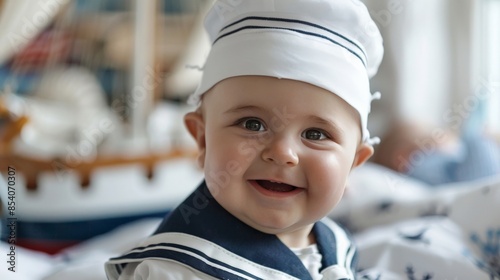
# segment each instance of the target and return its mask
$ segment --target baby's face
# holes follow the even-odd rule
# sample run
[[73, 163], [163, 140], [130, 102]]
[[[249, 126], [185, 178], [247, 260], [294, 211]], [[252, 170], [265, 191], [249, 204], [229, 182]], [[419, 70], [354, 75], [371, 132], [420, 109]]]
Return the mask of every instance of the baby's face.
[[201, 152], [199, 160], [204, 169], [207, 185], [217, 201], [228, 211], [247, 224], [263, 232], [274, 234], [292, 232], [306, 228], [329, 213], [342, 197], [346, 184], [347, 177], [352, 168], [364, 162], [372, 153], [372, 147], [360, 143], [360, 123], [355, 111], [340, 98], [328, 91], [303, 82], [259, 76], [246, 76], [227, 79], [219, 83], [203, 97], [202, 115], [192, 114], [185, 117], [187, 125], [196, 123], [197, 137]]

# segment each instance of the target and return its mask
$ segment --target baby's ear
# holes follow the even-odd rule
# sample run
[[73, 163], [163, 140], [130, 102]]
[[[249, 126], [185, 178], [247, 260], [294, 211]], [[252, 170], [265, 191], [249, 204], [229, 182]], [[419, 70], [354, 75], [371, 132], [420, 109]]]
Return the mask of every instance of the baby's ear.
[[373, 155], [374, 151], [374, 149], [372, 145], [365, 143], [361, 143], [357, 149], [352, 168], [354, 168], [361, 165], [365, 162]]
[[204, 164], [206, 151], [205, 132], [205, 125], [203, 117], [199, 112], [189, 112], [184, 117], [184, 122], [187, 129], [194, 139], [195, 140], [199, 150], [199, 152], [197, 160], [200, 167], [203, 168]]

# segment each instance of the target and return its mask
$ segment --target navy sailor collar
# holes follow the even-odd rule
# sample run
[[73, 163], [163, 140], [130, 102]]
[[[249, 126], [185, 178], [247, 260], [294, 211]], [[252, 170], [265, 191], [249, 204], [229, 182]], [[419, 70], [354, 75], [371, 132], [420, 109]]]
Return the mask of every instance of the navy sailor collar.
[[[312, 280], [311, 276], [298, 257], [275, 235], [263, 233], [247, 225], [229, 213], [212, 197], [204, 181], [200, 186], [167, 217], [166, 217], [154, 234], [169, 232], [179, 232], [197, 236], [215, 243], [224, 248], [236, 254], [261, 265], [281, 271], [300, 279]], [[313, 228], [318, 248], [322, 256], [322, 269], [337, 264], [336, 245], [335, 234], [324, 224], [318, 221]]]

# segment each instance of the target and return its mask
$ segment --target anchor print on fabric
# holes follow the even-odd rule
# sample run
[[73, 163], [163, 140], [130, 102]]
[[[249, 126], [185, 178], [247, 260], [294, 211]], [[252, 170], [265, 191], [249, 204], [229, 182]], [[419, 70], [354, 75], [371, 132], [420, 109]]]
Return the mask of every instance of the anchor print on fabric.
[[433, 279], [433, 277], [431, 273], [426, 272], [421, 278], [417, 278], [417, 277], [415, 274], [415, 273], [414, 269], [412, 265], [408, 265], [406, 268], [406, 272], [407, 278], [409, 280], [429, 280]]
[[500, 279], [500, 228], [495, 229], [490, 227], [486, 232], [486, 240], [483, 241], [477, 233], [473, 233], [470, 235], [470, 239], [475, 246], [479, 249], [480, 254], [479, 258], [473, 255], [473, 254], [470, 250], [466, 250], [464, 254], [467, 257], [472, 260], [475, 265], [479, 268], [487, 272], [492, 280], [495, 279]]
[[366, 274], [362, 275], [360, 279], [363, 280], [380, 280], [382, 275], [381, 273], [375, 272], [374, 273], [373, 271]]
[[426, 244], [430, 244], [430, 241], [426, 238], [424, 236], [427, 231], [430, 228], [426, 227], [423, 227], [423, 228], [417, 231], [411, 232], [404, 232], [400, 230], [399, 232], [399, 236], [404, 239], [407, 240], [415, 242], [421, 242]]

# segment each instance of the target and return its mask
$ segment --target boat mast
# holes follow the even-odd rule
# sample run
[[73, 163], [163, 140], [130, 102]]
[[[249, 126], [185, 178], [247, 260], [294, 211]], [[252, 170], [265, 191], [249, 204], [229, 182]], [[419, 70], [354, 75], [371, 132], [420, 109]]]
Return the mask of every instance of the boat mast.
[[155, 34], [157, 6], [157, 0], [135, 0], [134, 41], [132, 72], [132, 83], [129, 93], [128, 104], [130, 112], [130, 121], [131, 127], [129, 136], [134, 143], [136, 148], [142, 147], [146, 149], [148, 144], [147, 129], [147, 120], [153, 106], [154, 96], [154, 92], [156, 85], [154, 61], [155, 57]]

